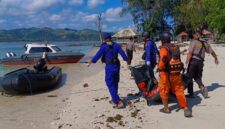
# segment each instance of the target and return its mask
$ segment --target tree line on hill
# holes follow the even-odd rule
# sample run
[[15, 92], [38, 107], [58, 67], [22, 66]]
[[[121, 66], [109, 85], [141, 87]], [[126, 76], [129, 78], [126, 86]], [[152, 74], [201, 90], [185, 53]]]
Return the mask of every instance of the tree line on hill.
[[99, 35], [98, 31], [89, 29], [78, 30], [70, 29], [64, 28], [66, 29], [55, 29], [49, 28], [45, 27], [47, 28], [26, 28], [7, 30], [0, 30], [0, 42], [19, 41], [99, 41]]

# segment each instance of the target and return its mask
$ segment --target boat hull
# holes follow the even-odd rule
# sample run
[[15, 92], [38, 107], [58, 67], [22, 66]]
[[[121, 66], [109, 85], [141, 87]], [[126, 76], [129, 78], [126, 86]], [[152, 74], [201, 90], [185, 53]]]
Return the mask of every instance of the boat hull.
[[62, 71], [60, 67], [54, 67], [42, 73], [38, 73], [32, 70], [26, 69], [28, 68], [23, 68], [9, 73], [0, 78], [0, 90], [10, 94], [16, 94], [31, 93], [51, 88], [56, 85], [59, 81], [62, 75]]
[[[46, 63], [49, 64], [56, 64], [71, 63], [75, 63], [79, 62], [82, 57], [85, 55], [81, 53], [67, 52], [69, 53], [48, 53], [46, 56]], [[32, 65], [36, 63], [42, 56], [42, 54], [40, 53], [38, 54], [26, 54], [19, 56], [3, 58], [1, 61], [2, 64], [7, 65]]]

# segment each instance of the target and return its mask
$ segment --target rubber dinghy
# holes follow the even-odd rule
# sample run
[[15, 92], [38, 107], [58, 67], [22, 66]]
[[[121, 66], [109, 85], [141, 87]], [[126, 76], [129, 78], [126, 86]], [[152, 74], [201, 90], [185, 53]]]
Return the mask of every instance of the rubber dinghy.
[[19, 69], [17, 70], [4, 75], [4, 76], [0, 78], [0, 90], [7, 93], [14, 94], [27, 93], [31, 93], [42, 90], [51, 88], [57, 84], [62, 75], [62, 71], [60, 67], [52, 67], [51, 69], [47, 70], [47, 69], [44, 71], [39, 73], [34, 70], [32, 70], [25, 68]]

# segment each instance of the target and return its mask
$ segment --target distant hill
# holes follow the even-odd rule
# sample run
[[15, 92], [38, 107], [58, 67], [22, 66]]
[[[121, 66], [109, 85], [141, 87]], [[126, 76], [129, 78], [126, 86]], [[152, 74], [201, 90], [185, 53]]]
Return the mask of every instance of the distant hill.
[[67, 29], [68, 28], [62, 29], [55, 29], [49, 28], [45, 27], [47, 28], [24, 28], [20, 29], [4, 30], [0, 30], [0, 42], [19, 41], [99, 41], [99, 35], [97, 31], [96, 30], [86, 29], [81, 30]]

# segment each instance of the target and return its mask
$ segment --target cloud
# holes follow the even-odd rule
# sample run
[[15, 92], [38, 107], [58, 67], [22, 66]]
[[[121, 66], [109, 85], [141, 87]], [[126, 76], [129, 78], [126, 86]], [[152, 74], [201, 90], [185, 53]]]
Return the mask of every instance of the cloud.
[[56, 14], [53, 14], [52, 17], [51, 15], [49, 19], [54, 22], [59, 21], [61, 20], [61, 16]]
[[[97, 15], [98, 8], [93, 8], [105, 3], [107, 0], [87, 0], [88, 9], [85, 8], [84, 3], [87, 3], [83, 0], [0, 0], [0, 19], [1, 29], [25, 28], [34, 27], [42, 27], [63, 28], [83, 29], [84, 28], [97, 29], [97, 21], [98, 13]], [[110, 8], [106, 10], [102, 15], [102, 29], [104, 30], [115, 31], [122, 26], [128, 26], [127, 22], [132, 21], [132, 18], [128, 15], [124, 17], [120, 17], [120, 13], [122, 9], [120, 6], [116, 8]], [[75, 6], [77, 5], [83, 5], [81, 6]], [[71, 7], [74, 5], [75, 7]]]
[[105, 0], [88, 0], [88, 7], [93, 8], [94, 8], [105, 3], [107, 1]]
[[83, 4], [83, 0], [69, 0], [69, 4], [72, 5], [82, 5]]
[[59, 3], [63, 1], [61, 0], [22, 0], [24, 1], [22, 7], [25, 9], [33, 11], [44, 9], [46, 9], [53, 6], [58, 4]]
[[103, 15], [104, 15], [106, 21], [109, 22], [118, 22], [128, 20], [132, 19], [131, 18], [131, 16], [129, 14], [125, 16], [121, 17], [120, 14], [122, 10], [122, 7], [118, 7], [116, 8], [110, 8], [107, 10], [106, 11]]
[[65, 1], [63, 0], [1, 0], [0, 5], [0, 16], [1, 14], [18, 15], [22, 15], [27, 14], [36, 13], [40, 11], [48, 9], [55, 6], [56, 5]]

